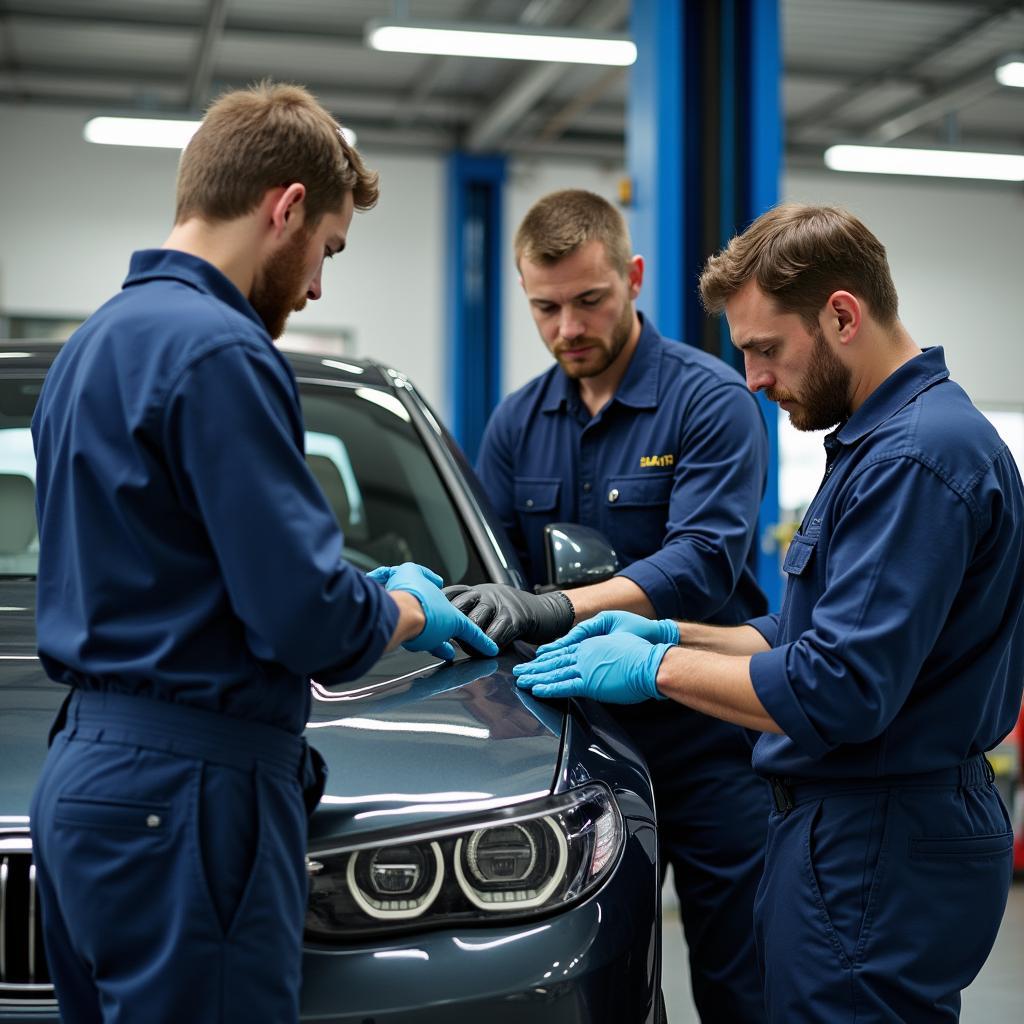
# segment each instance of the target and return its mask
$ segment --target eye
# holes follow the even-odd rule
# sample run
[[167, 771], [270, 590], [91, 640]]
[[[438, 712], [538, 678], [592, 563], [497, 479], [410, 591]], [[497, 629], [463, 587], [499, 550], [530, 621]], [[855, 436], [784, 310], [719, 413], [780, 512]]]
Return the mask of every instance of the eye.
[[593, 308], [600, 304], [602, 297], [598, 296], [599, 297], [590, 297], [581, 299], [580, 304], [586, 308]]

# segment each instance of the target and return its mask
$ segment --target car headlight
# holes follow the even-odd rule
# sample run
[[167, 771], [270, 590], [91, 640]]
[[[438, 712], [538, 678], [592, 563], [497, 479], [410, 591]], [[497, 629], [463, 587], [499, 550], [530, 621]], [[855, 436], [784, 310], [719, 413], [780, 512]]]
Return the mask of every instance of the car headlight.
[[366, 934], [462, 924], [493, 924], [496, 919], [545, 913], [578, 900], [593, 892], [613, 869], [624, 844], [622, 815], [611, 792], [603, 784], [591, 783], [571, 791], [462, 822], [345, 847], [310, 850], [310, 891], [305, 927], [310, 939], [335, 942], [356, 939]]

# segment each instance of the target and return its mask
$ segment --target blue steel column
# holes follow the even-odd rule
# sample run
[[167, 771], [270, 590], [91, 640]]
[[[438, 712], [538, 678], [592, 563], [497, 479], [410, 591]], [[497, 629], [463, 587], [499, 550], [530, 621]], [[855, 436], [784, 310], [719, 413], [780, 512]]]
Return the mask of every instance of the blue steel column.
[[501, 370], [501, 261], [503, 256], [501, 231], [505, 172], [505, 158], [452, 153], [448, 160], [447, 317], [450, 410], [453, 433], [471, 462], [475, 459], [487, 420], [500, 398]]
[[[781, 61], [778, 0], [633, 0], [630, 27], [640, 55], [631, 72], [627, 125], [627, 159], [633, 195], [630, 223], [635, 250], [648, 260], [642, 304], [662, 333], [700, 347], [741, 368], [741, 359], [730, 343], [726, 322], [707, 318], [700, 305], [696, 284], [705, 259], [778, 199], [782, 152]], [[760, 516], [762, 542], [757, 575], [773, 609], [780, 607], [782, 583], [777, 554], [769, 533], [779, 518], [777, 410], [761, 398], [771, 445], [768, 485]]]

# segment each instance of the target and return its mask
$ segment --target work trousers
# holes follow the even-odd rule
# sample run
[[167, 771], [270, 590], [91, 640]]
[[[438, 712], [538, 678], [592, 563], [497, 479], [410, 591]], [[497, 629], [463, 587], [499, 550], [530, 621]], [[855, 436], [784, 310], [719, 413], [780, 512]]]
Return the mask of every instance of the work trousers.
[[953, 1022], [959, 1019], [961, 990], [975, 978], [992, 948], [1006, 903], [1012, 871], [1012, 830], [987, 762], [979, 755], [955, 769], [926, 776], [777, 785], [774, 813], [770, 817], [764, 876], [758, 891], [755, 912], [757, 947], [764, 974], [768, 1019], [779, 1024], [849, 1024]]
[[285, 1024], [298, 1018], [302, 931], [307, 889], [305, 866], [306, 816], [300, 777], [306, 755], [303, 739], [275, 728], [144, 697], [76, 692], [70, 700], [66, 724], [54, 738], [33, 798], [31, 821], [46, 952], [64, 1024], [229, 1024]]
[[[762, 1024], [765, 1018], [762, 984], [753, 936], [753, 903], [762, 872], [765, 837], [771, 804], [768, 786], [751, 768], [752, 738], [746, 731], [667, 700], [615, 708], [617, 721], [627, 729], [647, 761], [654, 787], [662, 873], [671, 863], [688, 952], [693, 999], [704, 1024]], [[666, 962], [664, 973], [677, 969]]]

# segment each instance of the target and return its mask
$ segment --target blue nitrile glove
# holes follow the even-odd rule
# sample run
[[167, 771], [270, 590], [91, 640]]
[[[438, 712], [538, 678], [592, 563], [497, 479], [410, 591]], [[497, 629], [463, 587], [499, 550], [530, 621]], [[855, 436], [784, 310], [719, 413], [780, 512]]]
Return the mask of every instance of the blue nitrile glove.
[[531, 662], [515, 666], [513, 670], [519, 686], [530, 689], [535, 697], [560, 697], [581, 696], [613, 703], [629, 704], [651, 699], [665, 699], [656, 686], [657, 673], [664, 655], [675, 645], [666, 643], [654, 644], [629, 633], [620, 633], [615, 635], [594, 637], [573, 645], [541, 655]]
[[[367, 577], [386, 587], [388, 582], [399, 567], [395, 566], [380, 566], [366, 573]], [[427, 567], [412, 562], [402, 564], [415, 566], [429, 581], [439, 588], [443, 587], [443, 579]]]
[[442, 581], [436, 574], [415, 563], [408, 562], [395, 567], [382, 567], [367, 575], [380, 574], [387, 568], [388, 575], [385, 586], [388, 591], [398, 590], [411, 593], [420, 601], [426, 621], [421, 634], [401, 645], [409, 651], [427, 651], [447, 661], [454, 660], [455, 650], [449, 640], [458, 639], [483, 654], [494, 657], [498, 652], [498, 646], [484, 634], [482, 630], [463, 614], [454, 608], [439, 588]]
[[621, 633], [628, 633], [639, 637], [653, 644], [666, 643], [674, 645], [679, 643], [679, 634], [677, 624], [671, 619], [653, 620], [627, 611], [604, 611], [577, 625], [562, 637], [538, 647], [536, 652], [538, 656], [552, 651], [559, 650], [588, 638]]

